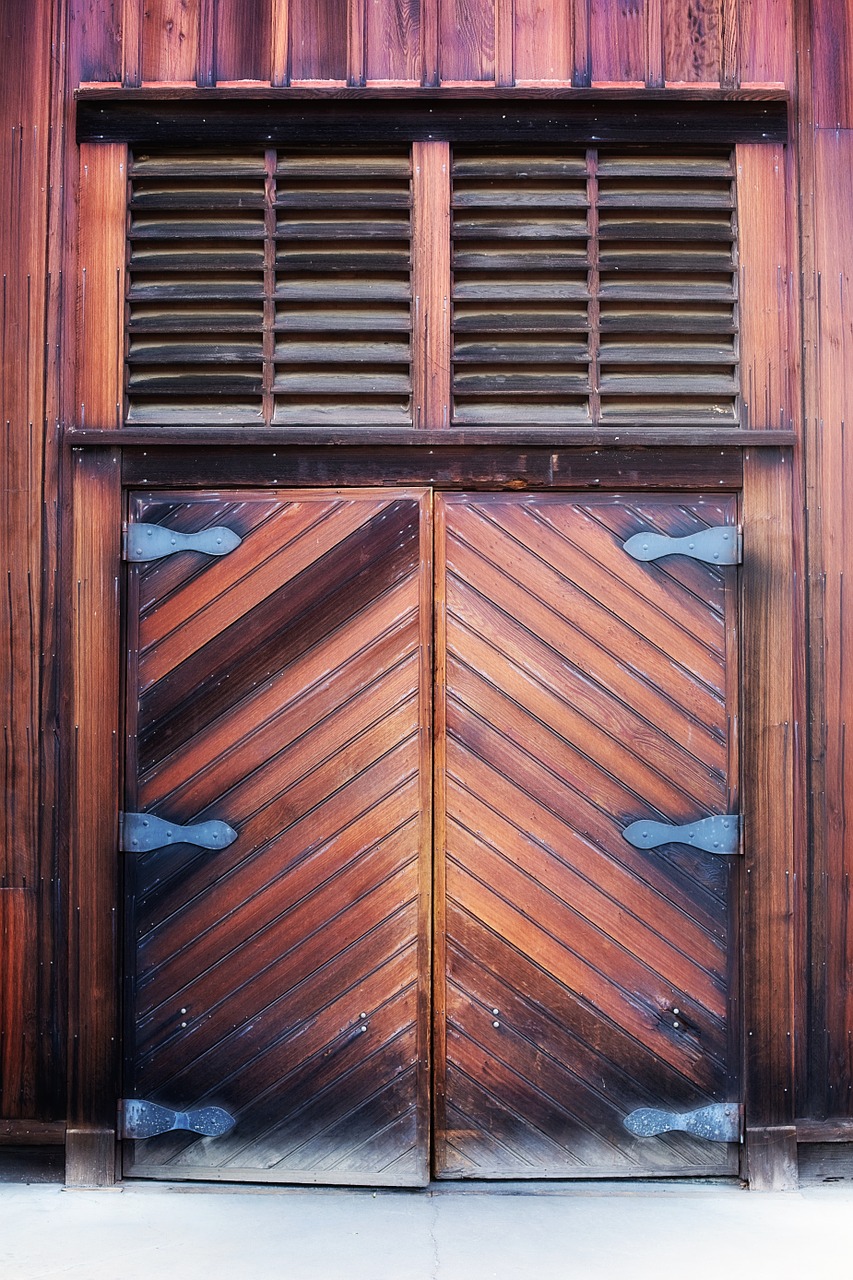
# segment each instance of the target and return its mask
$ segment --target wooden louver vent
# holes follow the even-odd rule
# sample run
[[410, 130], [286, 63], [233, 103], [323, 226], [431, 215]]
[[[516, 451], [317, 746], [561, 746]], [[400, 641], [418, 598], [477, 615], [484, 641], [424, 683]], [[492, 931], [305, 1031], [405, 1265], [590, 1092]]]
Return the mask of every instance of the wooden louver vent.
[[456, 150], [453, 166], [453, 417], [458, 424], [570, 426], [588, 423], [615, 426], [736, 425], [738, 414], [733, 169], [729, 153], [699, 157], [660, 156], [646, 153], [507, 156]]
[[135, 156], [131, 171], [127, 400], [129, 422], [257, 423], [406, 426], [411, 420], [411, 167], [408, 151], [381, 157], [260, 153], [254, 156]]
[[[420, 271], [432, 269], [422, 253], [413, 269], [413, 225], [446, 225], [446, 187], [417, 181], [415, 211], [411, 154], [404, 148], [385, 153], [268, 151], [240, 154], [135, 155], [131, 167], [128, 278], [127, 417], [129, 422], [370, 428], [413, 425], [413, 362], [433, 359], [438, 348], [413, 333]], [[735, 426], [739, 419], [734, 163], [730, 152], [662, 156], [647, 150], [505, 153], [461, 147], [453, 150], [451, 173], [451, 276], [442, 290], [450, 299], [452, 424], [488, 428]], [[428, 367], [414, 370], [423, 383], [447, 375]]]

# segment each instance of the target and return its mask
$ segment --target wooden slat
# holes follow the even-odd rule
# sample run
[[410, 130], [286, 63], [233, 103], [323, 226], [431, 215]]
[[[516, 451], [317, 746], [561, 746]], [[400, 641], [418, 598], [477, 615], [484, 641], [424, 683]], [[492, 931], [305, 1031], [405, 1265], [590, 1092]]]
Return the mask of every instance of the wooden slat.
[[114, 1139], [116, 1086], [115, 1033], [117, 1015], [115, 925], [117, 864], [118, 760], [115, 722], [119, 696], [117, 592], [120, 560], [121, 494], [118, 456], [114, 451], [98, 450], [73, 455], [74, 521], [71, 639], [73, 667], [72, 708], [73, 727], [71, 852], [68, 891], [69, 923], [69, 1087], [66, 1179], [73, 1185], [110, 1185], [114, 1179]]
[[666, 82], [683, 82], [720, 83], [722, 78], [723, 40], [723, 0], [692, 0], [689, 5], [682, 0], [663, 0], [664, 68]]
[[147, 81], [164, 82], [195, 82], [198, 68], [200, 0], [152, 0], [143, 7], [142, 40], [142, 78]]
[[[84, 146], [81, 150], [79, 249], [79, 297], [77, 414], [80, 422], [93, 426], [111, 427], [120, 425], [123, 414], [123, 373], [125, 282], [125, 235], [127, 188], [126, 148], [116, 144], [102, 146]], [[99, 359], [90, 358], [95, 349]]]
[[288, 0], [290, 31], [290, 76], [293, 81], [308, 80], [330, 80], [345, 82], [347, 74], [347, 0]]
[[514, 79], [518, 84], [526, 81], [572, 83], [573, 28], [571, 0], [515, 0], [514, 11], [515, 22], [514, 35]]
[[[440, 502], [438, 727], [438, 888], [446, 936], [438, 949], [436, 1073], [438, 1175], [448, 1177], [613, 1176], [621, 1172], [733, 1171], [738, 1153], [677, 1138], [640, 1144], [627, 1137], [621, 1119], [637, 1105], [700, 1106], [699, 1099], [736, 1098], [739, 1054], [728, 1018], [736, 995], [734, 935], [728, 932], [736, 869], [732, 864], [672, 849], [648, 855], [631, 849], [620, 835], [628, 816], [717, 812], [730, 801], [728, 770], [738, 771], [728, 732], [735, 685], [724, 676], [735, 595], [706, 566], [690, 565], [687, 580], [661, 566], [637, 565], [621, 550], [622, 540], [643, 519], [657, 526], [686, 517], [684, 499], [655, 497], [632, 509], [618, 499], [459, 495]], [[714, 679], [721, 692], [705, 713], [707, 738], [674, 726], [679, 710], [696, 704], [689, 686]], [[678, 681], [674, 665], [693, 649], [698, 663], [688, 681]], [[589, 594], [577, 613], [570, 601], [576, 585]], [[727, 499], [723, 518], [732, 521], [736, 505]], [[627, 665], [620, 674], [611, 662], [614, 651]], [[689, 743], [692, 761], [672, 755]]]
[[791, 535], [791, 477], [788, 459], [781, 451], [746, 453], [744, 479], [744, 570], [743, 710], [745, 740], [753, 744], [744, 761], [743, 797], [746, 888], [744, 903], [745, 1026], [749, 1050], [746, 1061], [745, 1094], [750, 1184], [757, 1188], [784, 1189], [796, 1184], [794, 1059], [793, 844], [793, 603], [794, 583]]
[[74, 56], [80, 71], [80, 80], [95, 82], [121, 82], [123, 32], [122, 27], [122, 3], [100, 8], [97, 20], [87, 20], [87, 14], [91, 9], [91, 0], [71, 0], [68, 17], [70, 38], [76, 45]]
[[448, 426], [450, 411], [450, 154], [447, 145], [415, 143], [413, 149], [413, 175], [412, 290], [414, 305], [413, 347], [420, 357], [414, 364], [413, 412], [415, 426], [429, 429]]
[[741, 325], [743, 424], [757, 429], [790, 426], [792, 419], [791, 360], [794, 343], [791, 332], [793, 276], [788, 260], [787, 204], [786, 199], [787, 181], [785, 148], [746, 146], [738, 148], [739, 302]]
[[422, 9], [436, 7], [431, 5], [422, 5], [421, 0], [374, 0], [365, 7], [365, 72], [367, 81], [421, 82], [422, 56], [420, 46], [423, 18]]
[[217, 3], [216, 15], [214, 61], [216, 81], [223, 82], [247, 80], [262, 81], [270, 79], [270, 35], [273, 11], [276, 6], [268, 0], [227, 0], [227, 3]]
[[775, 83], [792, 86], [794, 82], [795, 52], [796, 35], [793, 0], [739, 0], [739, 59], [740, 79], [742, 84]]
[[850, 48], [853, 35], [853, 17], [848, 0], [821, 0], [820, 7], [812, 6], [809, 39], [812, 67], [811, 85], [813, 94], [812, 123], [819, 129], [850, 129], [853, 125], [853, 71], [846, 51]]
[[591, 76], [592, 82], [608, 83], [627, 82], [640, 86], [645, 80], [645, 0], [640, 0], [636, 3], [613, 3], [609, 0], [589, 0], [589, 33]]
[[38, 900], [35, 888], [0, 887], [0, 947], [3, 959], [0, 969], [0, 1116], [11, 1118], [33, 1116], [37, 1105], [37, 1069], [38, 988], [35, 978], [39, 963]]
[[440, 76], [442, 82], [466, 82], [495, 81], [495, 37], [496, 33], [495, 14], [496, 0], [444, 0], [438, 7]]

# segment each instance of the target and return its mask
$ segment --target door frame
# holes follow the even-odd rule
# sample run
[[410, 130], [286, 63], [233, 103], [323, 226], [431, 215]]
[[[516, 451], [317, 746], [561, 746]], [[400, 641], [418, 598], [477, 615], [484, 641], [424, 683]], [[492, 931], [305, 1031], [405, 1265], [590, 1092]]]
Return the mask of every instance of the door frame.
[[119, 430], [90, 433], [66, 431], [65, 477], [70, 500], [63, 520], [63, 684], [69, 692], [64, 731], [68, 833], [68, 1123], [66, 1139], [66, 1184], [73, 1186], [109, 1186], [116, 1180], [116, 1103], [119, 1076], [118, 817], [121, 802], [122, 582], [121, 533], [126, 488], [332, 487], [421, 486], [443, 489], [614, 491], [727, 489], [741, 492], [746, 555], [740, 571], [741, 785], [744, 843], [740, 1012], [745, 1116], [743, 1175], [754, 1189], [784, 1189], [797, 1185], [794, 1085], [795, 832], [801, 829], [800, 740], [795, 728], [802, 694], [800, 640], [794, 632], [795, 593], [801, 589], [794, 560], [792, 455], [788, 442], [758, 431], [745, 448], [741, 433], [723, 448], [695, 442], [667, 447], [556, 445], [540, 440], [478, 443], [449, 432], [447, 445], [413, 431], [389, 441], [298, 445], [285, 435], [239, 446], [208, 444], [202, 449], [139, 439]]

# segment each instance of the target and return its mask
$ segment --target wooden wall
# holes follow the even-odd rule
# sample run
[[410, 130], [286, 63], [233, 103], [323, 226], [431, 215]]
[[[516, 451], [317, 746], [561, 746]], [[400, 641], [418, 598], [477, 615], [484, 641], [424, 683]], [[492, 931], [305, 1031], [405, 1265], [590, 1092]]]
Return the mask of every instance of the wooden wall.
[[57, 587], [59, 516], [62, 494], [58, 424], [73, 418], [76, 299], [59, 278], [75, 279], [77, 152], [73, 142], [73, 90], [79, 82], [211, 85], [245, 81], [335, 89], [370, 84], [410, 90], [420, 86], [545, 87], [608, 85], [645, 91], [686, 84], [701, 89], [783, 85], [792, 90], [797, 162], [789, 167], [791, 202], [801, 190], [805, 436], [796, 474], [802, 485], [802, 543], [808, 548], [809, 708], [801, 745], [809, 744], [809, 828], [802, 832], [799, 861], [799, 1111], [814, 1116], [853, 1116], [853, 932], [849, 888], [853, 849], [847, 818], [853, 792], [853, 752], [846, 754], [846, 727], [853, 719], [853, 676], [845, 645], [853, 620], [853, 543], [847, 536], [853, 443], [853, 311], [850, 300], [853, 218], [853, 0], [234, 0], [5, 0], [0, 45], [4, 129], [0, 141], [0, 206], [2, 212], [2, 449], [0, 453], [0, 663], [5, 800], [0, 815], [0, 1120], [62, 1119], [65, 1105], [64, 1057], [64, 834], [56, 743], [64, 704], [56, 663], [56, 597], [74, 584]]

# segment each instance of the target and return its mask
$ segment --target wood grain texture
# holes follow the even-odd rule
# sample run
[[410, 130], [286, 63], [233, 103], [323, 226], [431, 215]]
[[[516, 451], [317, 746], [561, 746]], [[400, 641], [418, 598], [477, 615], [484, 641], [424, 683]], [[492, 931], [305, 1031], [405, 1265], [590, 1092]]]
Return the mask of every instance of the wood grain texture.
[[367, 81], [420, 82], [422, 67], [421, 41], [422, 11], [425, 6], [421, 0], [366, 0], [365, 13], [365, 72]]
[[80, 153], [80, 207], [78, 264], [79, 280], [77, 369], [78, 383], [76, 412], [79, 422], [93, 426], [111, 427], [120, 425], [123, 415], [127, 177], [127, 148], [114, 144], [102, 146], [83, 146]]
[[811, 15], [810, 45], [813, 124], [819, 129], [853, 129], [853, 69], [849, 53], [853, 43], [853, 12], [848, 0], [820, 0], [820, 4], [812, 4], [809, 11]]
[[441, 82], [493, 81], [495, 76], [495, 0], [439, 0], [439, 60]]
[[122, 57], [122, 84], [127, 87], [136, 87], [142, 84], [143, 64], [143, 0], [123, 0], [122, 11], [121, 45]]
[[785, 148], [744, 144], [736, 149], [739, 244], [739, 288], [742, 424], [755, 429], [789, 428], [792, 423], [792, 387], [794, 276], [789, 260], [790, 240], [787, 223], [787, 177]]
[[571, 83], [573, 72], [573, 25], [571, 0], [514, 0], [514, 48], [513, 53], [514, 81], [521, 84], [525, 81]]
[[36, 1114], [38, 1081], [37, 1074], [38, 1051], [37, 990], [34, 977], [38, 962], [38, 895], [34, 888], [0, 887], [0, 952], [2, 956], [0, 967], [0, 1117], [27, 1117]]
[[814, 257], [816, 293], [809, 331], [815, 338], [812, 394], [809, 398], [811, 459], [810, 507], [812, 608], [815, 644], [811, 657], [812, 686], [822, 695], [813, 708], [814, 723], [812, 788], [821, 801], [815, 808], [812, 920], [813, 1028], [816, 1076], [812, 1101], [820, 1115], [847, 1116], [853, 1113], [853, 1052], [850, 1029], [853, 1024], [853, 1001], [847, 979], [853, 948], [849, 894], [851, 855], [847, 834], [853, 763], [845, 742], [853, 704], [853, 681], [845, 645], [853, 622], [850, 598], [851, 538], [847, 489], [851, 472], [850, 420], [853, 413], [853, 383], [848, 356], [853, 330], [850, 301], [851, 267], [848, 249], [853, 203], [853, 133], [818, 130], [815, 136], [815, 184], [822, 198], [814, 204]]
[[126, 0], [71, 0], [68, 19], [70, 36], [78, 45], [75, 58], [81, 80], [97, 82], [121, 81], [122, 77], [123, 18], [126, 7]]
[[670, 82], [696, 82], [709, 83], [720, 82], [722, 78], [723, 36], [723, 0], [691, 0], [690, 4], [682, 0], [663, 0], [663, 42], [665, 81]]
[[739, 76], [741, 84], [766, 83], [777, 83], [793, 86], [794, 80], [796, 31], [794, 13], [794, 0], [738, 0], [739, 24]]
[[448, 427], [450, 415], [450, 386], [451, 366], [450, 333], [450, 149], [446, 144], [414, 143], [412, 152], [413, 192], [412, 264], [413, 326], [413, 400], [414, 426], [428, 430]]
[[747, 1142], [750, 1128], [759, 1130], [760, 1163], [751, 1175], [760, 1187], [778, 1188], [787, 1184], [791, 1173], [790, 1147], [794, 1112], [793, 823], [794, 805], [793, 662], [794, 580], [792, 544], [790, 463], [783, 451], [747, 451], [745, 458], [743, 514], [745, 552], [742, 579], [744, 606], [743, 641], [743, 718], [745, 739], [752, 745], [744, 760], [743, 789], [746, 890], [744, 901], [744, 988], [747, 1047], [745, 1091]]
[[116, 1062], [117, 989], [116, 916], [119, 763], [117, 745], [117, 714], [119, 693], [118, 616], [121, 516], [120, 459], [115, 451], [97, 450], [83, 454], [76, 451], [73, 462], [74, 530], [72, 552], [73, 592], [71, 626], [73, 748], [69, 765], [72, 771], [72, 828], [68, 890], [69, 994], [69, 1094], [68, 1101], [70, 1178], [80, 1185], [109, 1185], [115, 1174], [105, 1135], [114, 1130], [117, 1089]]
[[293, 81], [308, 80], [330, 80], [345, 81], [347, 76], [348, 14], [347, 0], [289, 0], [290, 38], [290, 76]]
[[631, 82], [639, 86], [646, 80], [645, 0], [589, 0], [589, 31], [591, 79], [593, 83]]
[[199, 17], [202, 0], [147, 0], [143, 9], [142, 38], [142, 75], [144, 81], [173, 82], [195, 82], [198, 69], [199, 37]]
[[[429, 702], [430, 538], [427, 504], [419, 493], [303, 493], [140, 496], [130, 515], [183, 529], [226, 523], [244, 536], [242, 546], [221, 561], [168, 560], [133, 569], [127, 807], [187, 820], [190, 814], [223, 817], [239, 832], [237, 843], [214, 856], [183, 845], [134, 858], [130, 864], [127, 1059], [129, 1092], [180, 1107], [218, 1101], [238, 1116], [233, 1134], [217, 1143], [196, 1143], [179, 1134], [132, 1145], [125, 1166], [134, 1175], [419, 1185], [428, 1177], [428, 1071], [430, 752]], [[157, 656], [174, 635], [176, 619], [198, 617], [202, 611], [210, 621], [181, 661]]]
[[738, 1094], [738, 1039], [726, 1032], [730, 999], [736, 990], [735, 957], [727, 940], [730, 911], [735, 910], [736, 865], [671, 848], [648, 855], [632, 850], [620, 834], [627, 821], [646, 813], [676, 821], [736, 804], [737, 755], [727, 737], [734, 680], [726, 681], [727, 632], [734, 626], [734, 581], [693, 562], [639, 567], [620, 547], [634, 529], [735, 519], [732, 498], [693, 505], [674, 499], [462, 496], [442, 498], [444, 533], [439, 571], [446, 592], [438, 635], [446, 646], [438, 693], [441, 888], [445, 899], [444, 990], [438, 997], [437, 1098], [438, 1173], [445, 1177], [603, 1176], [732, 1169], [733, 1150], [688, 1141], [638, 1142], [626, 1135], [621, 1119], [637, 1105], [686, 1107]]

